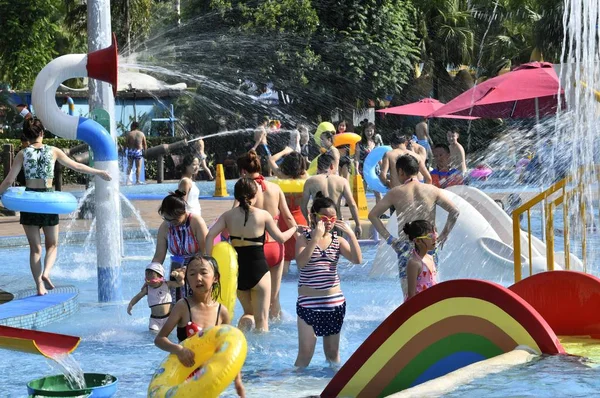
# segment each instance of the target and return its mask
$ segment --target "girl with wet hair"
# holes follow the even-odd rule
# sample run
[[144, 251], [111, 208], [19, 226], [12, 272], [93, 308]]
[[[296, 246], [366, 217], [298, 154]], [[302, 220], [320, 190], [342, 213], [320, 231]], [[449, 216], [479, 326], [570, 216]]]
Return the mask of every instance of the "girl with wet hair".
[[281, 179], [304, 179], [308, 178], [308, 174], [306, 173], [307, 165], [302, 155], [298, 152], [289, 152], [282, 160], [279, 166], [273, 161], [273, 157], [269, 158], [271, 168], [276, 176]]
[[[333, 200], [318, 192], [310, 210], [310, 228], [304, 231], [296, 241], [296, 261], [299, 269], [298, 286], [298, 298], [296, 306], [298, 328], [299, 350], [295, 366], [302, 367], [308, 366], [314, 353], [317, 336], [323, 336], [323, 346], [326, 358], [330, 362], [336, 364], [340, 362], [339, 351], [340, 334], [346, 311], [346, 301], [340, 286], [340, 280], [338, 272], [338, 262], [341, 255], [354, 264], [361, 264], [362, 258], [360, 246], [351, 228], [336, 217], [336, 206]], [[342, 230], [349, 240], [337, 236], [334, 228]]]
[[[189, 287], [190, 293], [187, 297], [177, 302], [164, 325], [159, 332], [154, 342], [157, 347], [163, 350], [176, 355], [184, 366], [191, 367], [195, 366], [194, 353], [180, 344], [172, 343], [169, 339], [170, 333], [176, 328], [179, 343], [199, 332], [207, 328], [224, 324], [230, 324], [231, 318], [227, 308], [216, 301], [220, 298], [220, 275], [217, 262], [213, 257], [200, 255], [196, 255], [191, 258], [185, 270], [185, 277], [186, 283]], [[235, 380], [235, 387], [239, 397], [244, 397], [245, 393], [240, 373]]]
[[296, 231], [295, 227], [289, 229], [284, 232], [280, 231], [271, 215], [266, 211], [255, 206], [258, 188], [254, 180], [250, 178], [241, 178], [234, 186], [234, 196], [239, 205], [221, 215], [216, 222], [210, 229], [206, 238], [206, 252], [211, 254], [214, 240], [225, 228], [229, 231], [231, 243], [238, 255], [238, 298], [244, 310], [244, 314], [237, 326], [244, 330], [249, 330], [254, 322], [256, 326], [256, 331], [268, 331], [268, 317], [271, 298], [271, 279], [264, 248], [265, 236], [267, 231], [273, 239], [281, 243], [287, 241]]
[[[280, 224], [280, 229], [287, 230], [288, 226], [296, 228], [297, 224], [296, 220], [290, 211], [284, 193], [278, 185], [268, 181], [261, 175], [260, 161], [256, 152], [252, 150], [238, 158], [238, 167], [242, 177], [248, 177], [252, 179], [257, 189], [255, 198], [254, 207], [265, 210], [272, 215], [275, 221], [284, 222], [286, 224]], [[267, 233], [265, 237], [264, 247], [264, 253], [269, 269], [271, 277], [271, 292], [269, 316], [272, 319], [278, 319], [281, 314], [281, 308], [279, 298], [279, 294], [282, 275], [284, 271], [284, 245], [276, 240]], [[294, 245], [290, 249], [293, 255]]]
[[201, 207], [199, 201], [199, 190], [195, 182], [195, 176], [198, 175], [200, 162], [198, 158], [188, 153], [184, 158], [182, 162], [178, 167], [181, 174], [182, 174], [182, 178], [179, 183], [178, 191], [186, 193], [183, 199], [186, 201], [186, 212], [201, 215]]
[[[163, 221], [159, 227], [157, 235], [155, 253], [152, 261], [163, 264], [168, 251], [172, 254], [171, 259], [170, 273], [185, 265], [193, 256], [203, 253], [205, 248], [204, 244], [208, 229], [205, 222], [201, 216], [187, 211], [185, 197], [187, 193], [177, 190], [164, 197], [158, 212], [162, 216]], [[177, 300], [185, 296], [185, 289], [177, 289], [176, 294]]]
[[413, 244], [414, 248], [407, 264], [407, 277], [408, 287], [404, 296], [406, 300], [431, 287], [437, 283], [437, 268], [433, 256], [428, 252], [432, 252], [435, 248], [437, 236], [434, 225], [430, 222], [426, 220], [415, 220], [404, 225], [403, 230]]
[[[105, 171], [92, 168], [72, 160], [60, 149], [43, 144], [44, 132], [44, 126], [38, 118], [26, 118], [23, 124], [23, 131], [22, 136], [28, 145], [15, 156], [12, 166], [6, 177], [0, 185], [0, 196], [14, 183], [22, 168], [24, 172], [26, 191], [43, 192], [53, 192], [54, 167], [57, 161], [64, 166], [79, 172], [97, 176], [107, 181], [111, 180], [111, 176]], [[59, 233], [59, 214], [20, 212], [20, 223], [23, 227], [30, 247], [30, 267], [35, 282], [38, 295], [46, 295], [47, 291], [55, 288], [49, 276], [56, 259]], [[42, 247], [40, 230], [43, 230], [46, 253], [42, 267]], [[39, 208], [43, 211], [43, 206], [41, 202]]]

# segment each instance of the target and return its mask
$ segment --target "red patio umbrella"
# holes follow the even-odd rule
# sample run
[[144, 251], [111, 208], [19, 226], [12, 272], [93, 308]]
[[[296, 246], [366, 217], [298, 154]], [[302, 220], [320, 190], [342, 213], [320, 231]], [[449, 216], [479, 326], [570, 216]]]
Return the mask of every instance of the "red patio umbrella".
[[[517, 118], [540, 117], [556, 113], [558, 105], [559, 80], [551, 63], [543, 62], [533, 62], [522, 65], [507, 73], [488, 80], [463, 93], [432, 113], [429, 117], [440, 117], [444, 115], [467, 115], [485, 118]], [[564, 106], [564, 94], [561, 90], [561, 96]]]
[[[407, 115], [427, 117], [437, 110], [443, 107], [444, 103], [432, 98], [425, 98], [416, 102], [390, 108], [381, 109], [376, 111], [377, 112], [386, 114]], [[441, 118], [466, 119], [478, 119], [475, 117], [463, 116], [459, 115], [442, 115]]]

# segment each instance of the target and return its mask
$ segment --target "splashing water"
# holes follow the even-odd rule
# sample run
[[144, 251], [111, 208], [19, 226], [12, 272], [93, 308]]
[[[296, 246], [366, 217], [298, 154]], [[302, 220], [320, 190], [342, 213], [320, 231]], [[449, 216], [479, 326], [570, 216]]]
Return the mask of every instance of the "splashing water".
[[83, 371], [81, 368], [79, 363], [69, 353], [64, 355], [60, 355], [53, 357], [51, 361], [49, 361], [50, 366], [64, 375], [71, 390], [81, 390], [86, 388], [86, 384]]
[[123, 203], [126, 207], [134, 216], [139, 227], [139, 231], [143, 234], [145, 241], [155, 246], [155, 242], [145, 222], [137, 209], [126, 197], [123, 193], [120, 193], [120, 197]]
[[[579, 0], [565, 0], [564, 5], [563, 25], [564, 33], [560, 79], [561, 85], [564, 90], [568, 109], [557, 114], [553, 142], [567, 144], [553, 150], [553, 163], [559, 166], [566, 161], [560, 158], [561, 150], [567, 153], [568, 158], [569, 174], [575, 177], [573, 183], [581, 182], [581, 190], [576, 193], [569, 209], [569, 216], [573, 221], [573, 236], [578, 240], [587, 239], [589, 253], [593, 256], [596, 251], [592, 246], [593, 242], [584, 235], [588, 226], [594, 222], [594, 201], [598, 196], [598, 174], [594, 165], [599, 159], [600, 130], [598, 126], [600, 111], [598, 91], [600, 80], [600, 60], [598, 40], [600, 36], [600, 8], [597, 1]], [[594, 259], [590, 258], [588, 263], [595, 264]]]

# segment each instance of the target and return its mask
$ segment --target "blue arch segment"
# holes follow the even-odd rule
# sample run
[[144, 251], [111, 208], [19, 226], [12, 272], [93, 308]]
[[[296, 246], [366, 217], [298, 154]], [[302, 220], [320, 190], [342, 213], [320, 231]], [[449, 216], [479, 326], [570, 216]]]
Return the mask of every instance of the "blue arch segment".
[[94, 159], [97, 161], [117, 161], [118, 156], [115, 143], [109, 133], [98, 123], [90, 119], [80, 117], [79, 119], [77, 131], [77, 138], [89, 144], [94, 154]]
[[436, 362], [425, 371], [412, 383], [411, 387], [418, 385], [435, 378], [440, 377], [461, 368], [489, 358], [475, 352], [465, 351], [456, 352]]

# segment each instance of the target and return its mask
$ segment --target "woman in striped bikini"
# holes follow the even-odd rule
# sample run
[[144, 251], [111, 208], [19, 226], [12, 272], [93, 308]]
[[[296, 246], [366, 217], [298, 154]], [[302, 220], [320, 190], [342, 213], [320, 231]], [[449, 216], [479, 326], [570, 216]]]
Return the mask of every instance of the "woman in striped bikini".
[[[205, 246], [205, 239], [208, 232], [208, 229], [202, 217], [196, 214], [188, 213], [186, 209], [185, 193], [177, 190], [163, 199], [162, 203], [158, 211], [164, 220], [160, 226], [157, 235], [157, 244], [154, 256], [152, 262], [164, 263], [168, 251], [173, 255], [171, 263], [170, 273], [185, 265], [194, 256], [204, 254]], [[177, 288], [176, 297], [176, 301], [186, 295]]]
[[[296, 305], [298, 328], [299, 350], [295, 366], [302, 367], [308, 366], [312, 358], [318, 336], [323, 336], [323, 347], [327, 361], [336, 364], [340, 362], [339, 351], [340, 333], [346, 310], [345, 299], [340, 287], [340, 280], [337, 269], [340, 254], [354, 264], [362, 263], [361, 249], [353, 232], [349, 226], [336, 218], [336, 208], [335, 203], [318, 191], [310, 212], [310, 222], [312, 230], [306, 230], [296, 241], [296, 261], [299, 269], [298, 300]], [[334, 227], [344, 232], [350, 241], [336, 235]]]

